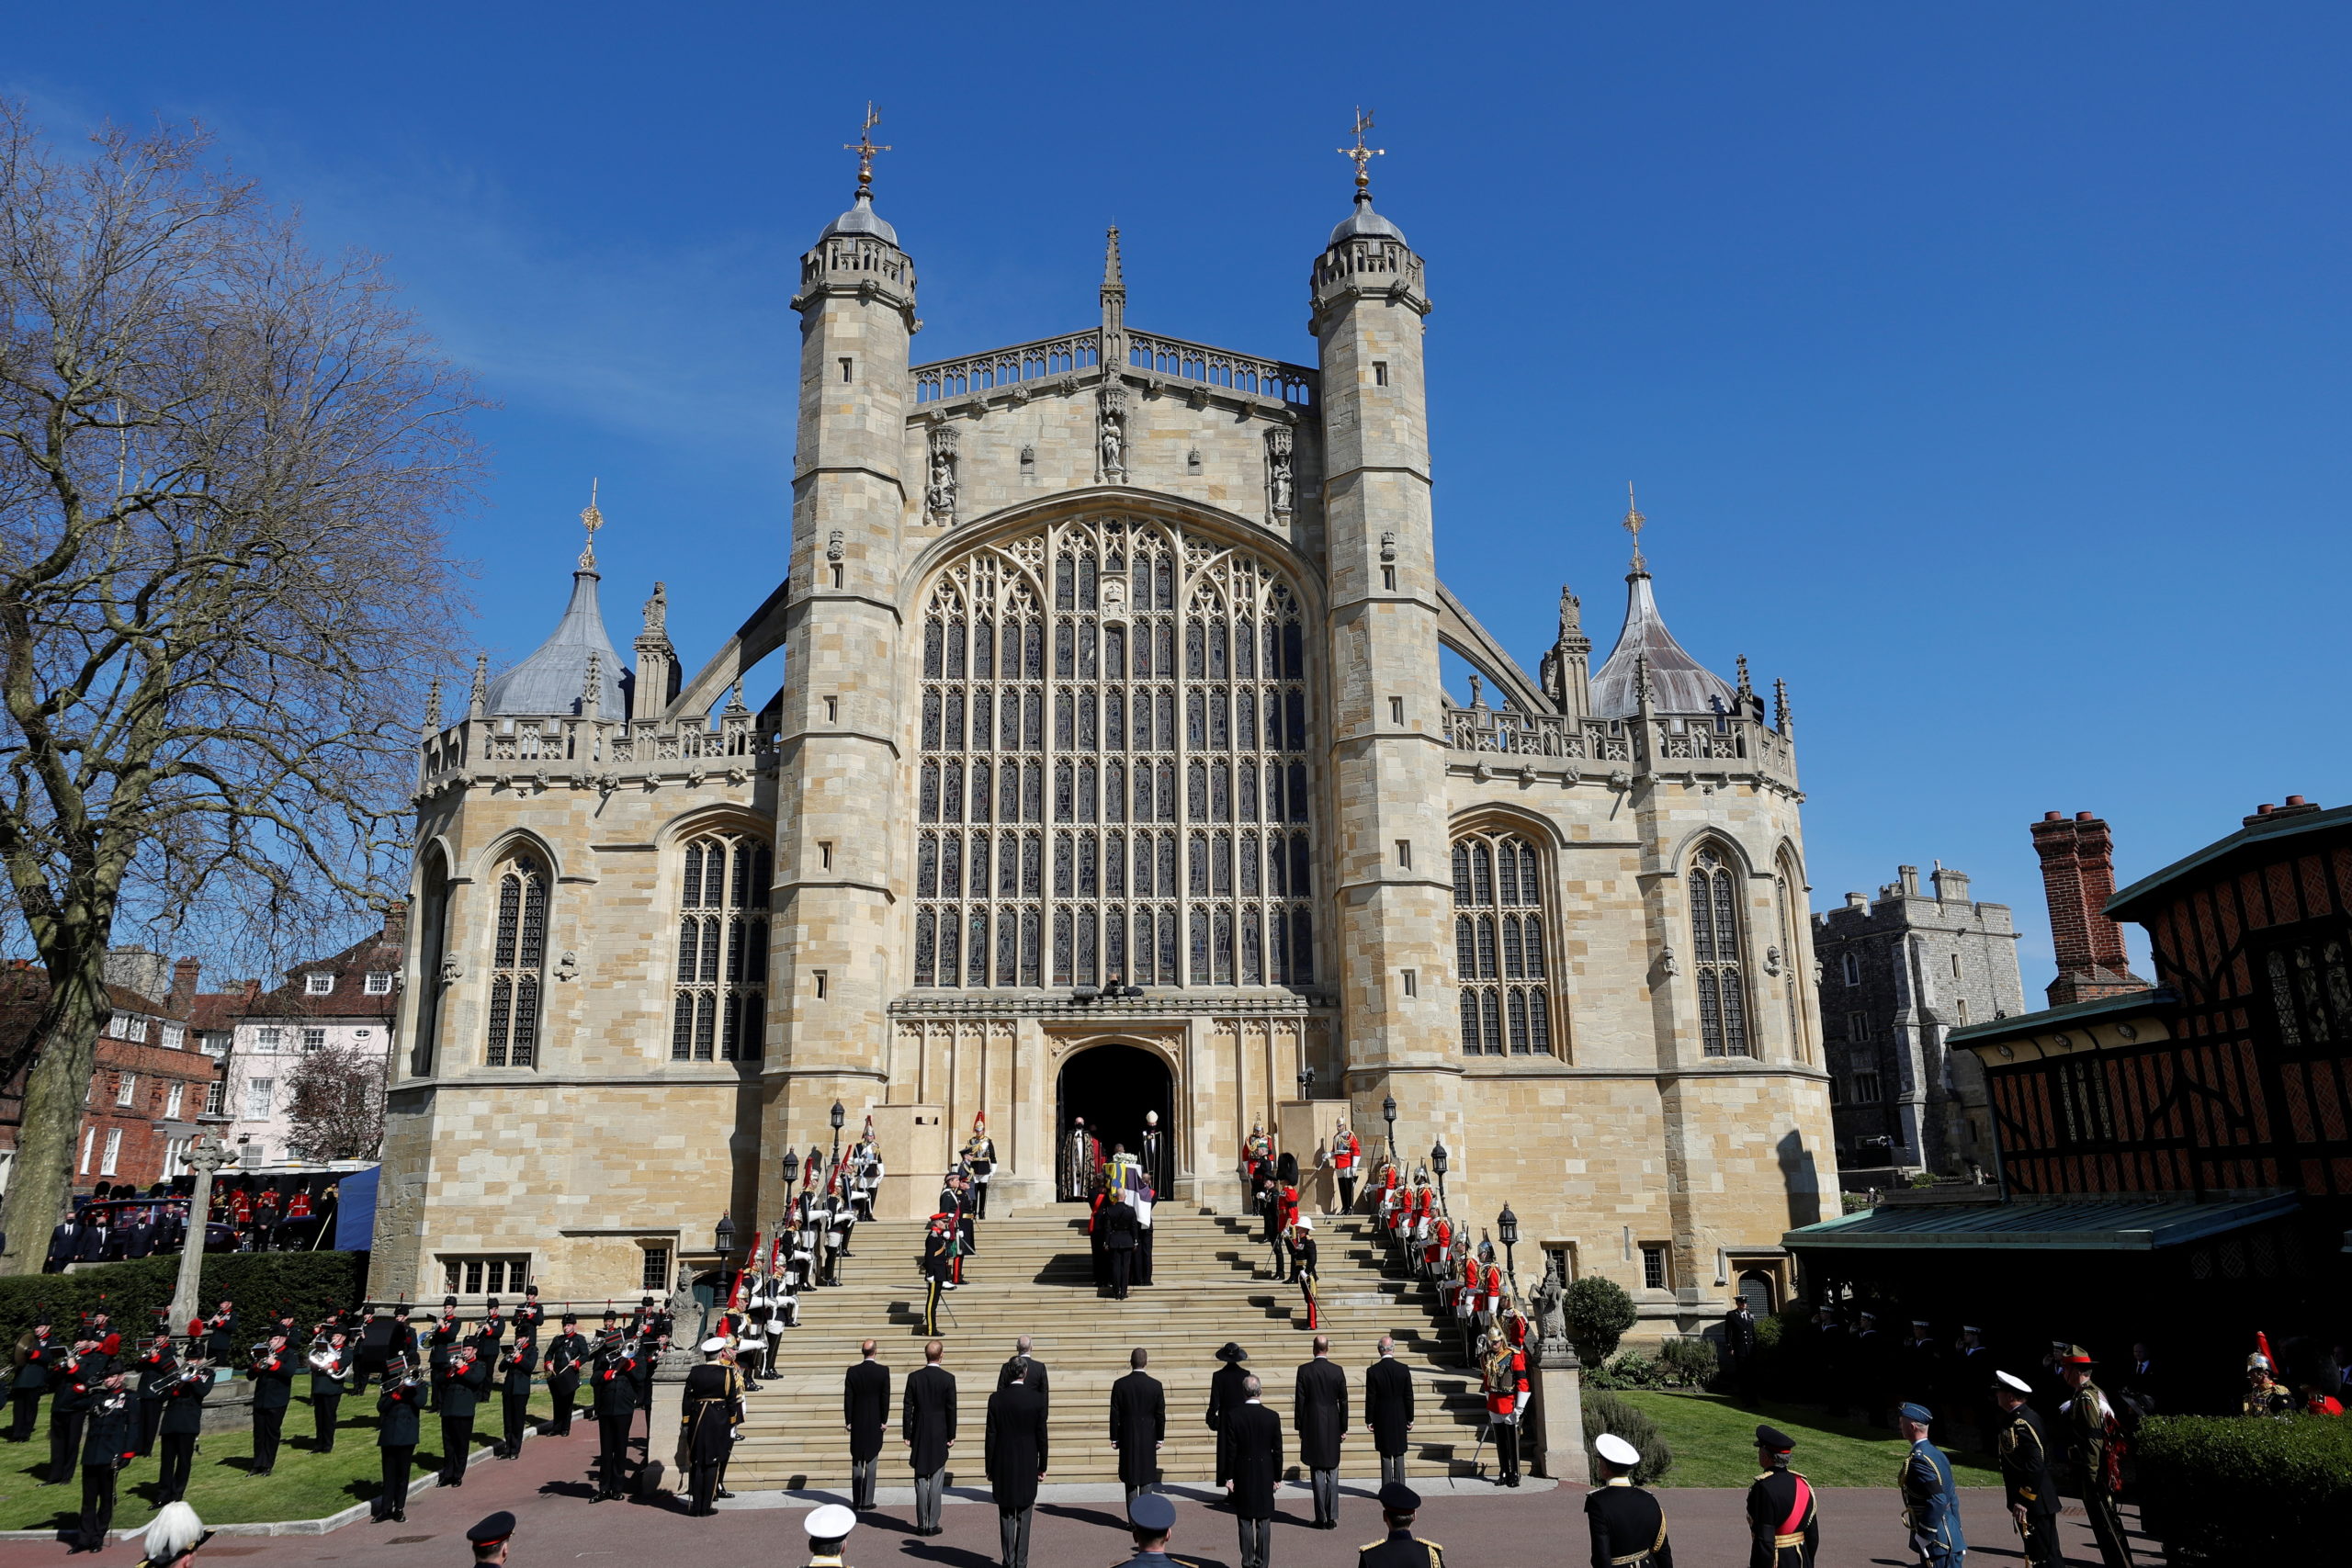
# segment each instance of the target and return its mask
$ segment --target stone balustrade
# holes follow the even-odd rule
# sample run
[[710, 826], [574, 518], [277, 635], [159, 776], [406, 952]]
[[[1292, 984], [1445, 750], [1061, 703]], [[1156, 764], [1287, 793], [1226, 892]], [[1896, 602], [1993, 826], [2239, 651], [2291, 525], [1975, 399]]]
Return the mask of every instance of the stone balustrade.
[[470, 716], [426, 738], [421, 745], [420, 797], [454, 784], [527, 779], [542, 786], [557, 781], [610, 791], [627, 784], [649, 788], [672, 776], [694, 785], [711, 774], [725, 773], [740, 784], [773, 763], [779, 744], [776, 733], [760, 728], [755, 715], [741, 710], [721, 713], [715, 729], [699, 719], [616, 721], [565, 716], [537, 717]]

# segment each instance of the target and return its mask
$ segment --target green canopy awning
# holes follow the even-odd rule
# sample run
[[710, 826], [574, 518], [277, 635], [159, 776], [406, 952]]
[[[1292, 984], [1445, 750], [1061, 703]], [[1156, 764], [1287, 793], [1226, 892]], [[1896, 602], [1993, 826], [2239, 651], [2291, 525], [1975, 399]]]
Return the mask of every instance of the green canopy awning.
[[2122, 1199], [2075, 1197], [2016, 1199], [1999, 1203], [1893, 1203], [1786, 1232], [1782, 1244], [1794, 1250], [1927, 1248], [2148, 1252], [2215, 1235], [2293, 1213], [2300, 1204], [2299, 1193], [2284, 1192], [2220, 1200], [2149, 1196]]

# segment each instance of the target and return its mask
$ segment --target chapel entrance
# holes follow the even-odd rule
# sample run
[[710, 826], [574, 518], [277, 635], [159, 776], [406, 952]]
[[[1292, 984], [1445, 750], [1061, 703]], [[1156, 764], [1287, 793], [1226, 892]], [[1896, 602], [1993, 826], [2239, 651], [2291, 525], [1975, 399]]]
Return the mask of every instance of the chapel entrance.
[[[1172, 1148], [1176, 1134], [1172, 1107], [1172, 1074], [1163, 1060], [1154, 1053], [1130, 1044], [1106, 1043], [1080, 1050], [1065, 1063], [1057, 1079], [1057, 1198], [1069, 1200], [1075, 1196], [1071, 1176], [1071, 1134], [1076, 1119], [1082, 1116], [1090, 1132], [1101, 1141], [1101, 1156], [1107, 1160], [1114, 1145], [1124, 1145], [1128, 1153], [1141, 1155], [1147, 1112], [1157, 1111], [1165, 1146]], [[1170, 1173], [1164, 1170], [1158, 1174], [1163, 1182]]]

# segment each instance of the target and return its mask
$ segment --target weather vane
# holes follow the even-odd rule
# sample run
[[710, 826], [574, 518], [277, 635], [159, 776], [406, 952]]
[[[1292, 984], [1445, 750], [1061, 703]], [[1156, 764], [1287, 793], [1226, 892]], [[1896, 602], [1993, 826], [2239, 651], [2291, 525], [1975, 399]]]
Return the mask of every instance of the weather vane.
[[1368, 197], [1369, 177], [1368, 166], [1371, 157], [1385, 155], [1385, 149], [1366, 147], [1364, 140], [1365, 133], [1374, 128], [1374, 116], [1359, 106], [1355, 112], [1353, 146], [1339, 149], [1340, 153], [1350, 158], [1356, 165], [1355, 182], [1360, 196]]
[[1628, 481], [1628, 511], [1621, 524], [1633, 538], [1632, 570], [1636, 573], [1646, 571], [1645, 561], [1640, 548], [1640, 534], [1647, 520], [1637, 509], [1634, 499], [1634, 487], [1633, 481]]
[[593, 570], [595, 565], [594, 551], [594, 536], [604, 525], [604, 519], [596, 502], [599, 480], [592, 476], [592, 494], [590, 502], [580, 514], [581, 522], [586, 532], [586, 541], [579, 561], [580, 569], [583, 570]]
[[859, 164], [857, 198], [867, 199], [871, 197], [872, 163], [875, 153], [893, 150], [889, 144], [876, 144], [871, 141], [870, 133], [880, 122], [880, 118], [870, 99], [861, 130], [861, 141], [854, 144], [843, 144], [843, 149], [859, 154]]

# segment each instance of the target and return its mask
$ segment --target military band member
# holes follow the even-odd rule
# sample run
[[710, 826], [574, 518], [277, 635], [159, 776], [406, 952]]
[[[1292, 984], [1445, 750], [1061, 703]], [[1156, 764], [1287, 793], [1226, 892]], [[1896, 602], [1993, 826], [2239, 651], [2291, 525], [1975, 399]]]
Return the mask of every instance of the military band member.
[[1596, 1486], [1588, 1494], [1585, 1505], [1590, 1536], [1592, 1568], [1673, 1568], [1672, 1551], [1661, 1505], [1653, 1494], [1634, 1484], [1631, 1478], [1640, 1462], [1639, 1451], [1626, 1439], [1611, 1433], [1596, 1438]]
[[36, 1424], [40, 1399], [70, 1363], [65, 1347], [55, 1337], [47, 1307], [36, 1310], [34, 1325], [17, 1342], [14, 1354], [15, 1375], [10, 1388], [11, 1423], [7, 1436], [13, 1443], [28, 1439]]
[[[404, 1358], [396, 1356], [387, 1366], [378, 1408], [379, 1416], [379, 1443], [381, 1465], [381, 1487], [370, 1511], [376, 1522], [404, 1522], [411, 1465], [421, 1433], [421, 1410], [425, 1386]], [[171, 1423], [167, 1413], [167, 1432]]]
[[636, 1359], [628, 1353], [618, 1327], [611, 1327], [599, 1343], [591, 1369], [592, 1409], [599, 1427], [598, 1488], [594, 1502], [622, 1498], [630, 1431], [634, 1422]]
[[345, 1392], [345, 1379], [351, 1360], [346, 1333], [338, 1326], [322, 1329], [322, 1342], [313, 1346], [310, 1359], [311, 1370], [310, 1392], [314, 1421], [315, 1452], [333, 1452], [340, 1401]]
[[2032, 1389], [2025, 1380], [2005, 1371], [1996, 1371], [1995, 1397], [2005, 1417], [1996, 1450], [2007, 1505], [2029, 1562], [2036, 1568], [2058, 1568], [2063, 1561], [2057, 1542], [2056, 1516], [2064, 1510], [2050, 1470], [2051, 1450], [2040, 1415], [2028, 1404]]
[[582, 1373], [591, 1353], [590, 1341], [579, 1332], [576, 1314], [567, 1313], [560, 1317], [560, 1331], [548, 1347], [544, 1364], [546, 1383], [552, 1400], [552, 1420], [546, 1429], [551, 1436], [570, 1436], [574, 1405]]
[[444, 1487], [463, 1485], [480, 1402], [487, 1388], [492, 1368], [474, 1343], [460, 1343], [451, 1353], [439, 1411], [445, 1465], [438, 1479]]
[[441, 1316], [429, 1326], [427, 1337], [427, 1395], [424, 1409], [435, 1412], [441, 1407], [446, 1388], [449, 1359], [458, 1338], [458, 1303], [455, 1295], [445, 1296]]
[[1420, 1499], [1418, 1494], [1399, 1481], [1384, 1483], [1377, 1494], [1387, 1532], [1384, 1539], [1359, 1549], [1358, 1568], [1443, 1568], [1443, 1549], [1439, 1544], [1416, 1538], [1411, 1532]]
[[1962, 1568], [1966, 1547], [1960, 1514], [1956, 1484], [1949, 1461], [1929, 1438], [1932, 1413], [1917, 1403], [1904, 1403], [1896, 1412], [1898, 1430], [1909, 1447], [1898, 1482], [1910, 1543], [1923, 1568]]
[[1749, 1487], [1747, 1507], [1751, 1537], [1749, 1568], [1813, 1568], [1818, 1549], [1819, 1534], [1815, 1502], [1810, 1483], [1789, 1465], [1793, 1440], [1772, 1427], [1760, 1425], [1755, 1430], [1760, 1472]]
[[507, 1545], [516, 1529], [517, 1522], [514, 1513], [502, 1510], [485, 1517], [466, 1533], [477, 1568], [501, 1568], [507, 1561]]
[[2093, 1358], [2081, 1346], [2071, 1346], [2059, 1366], [2071, 1395], [2060, 1408], [2077, 1470], [2077, 1480], [2089, 1521], [2106, 1568], [2132, 1568], [2132, 1562], [2116, 1505], [2121, 1483], [2120, 1464], [2122, 1447], [2119, 1419], [2109, 1400], [2092, 1380]]
[[498, 1359], [502, 1376], [503, 1439], [496, 1454], [506, 1461], [519, 1458], [535, 1374], [541, 1361], [534, 1326], [518, 1320], [515, 1340], [511, 1348]]
[[212, 1387], [212, 1374], [203, 1357], [199, 1340], [190, 1345], [188, 1357], [174, 1379], [164, 1388], [157, 1435], [160, 1452], [157, 1498], [160, 1504], [181, 1500], [187, 1488], [196, 1443], [201, 1428], [203, 1401]]
[[286, 1411], [290, 1404], [294, 1367], [293, 1356], [284, 1336], [275, 1332], [248, 1369], [253, 1387], [253, 1476], [271, 1475], [279, 1445]]
[[117, 1480], [120, 1470], [133, 1460], [137, 1438], [137, 1415], [130, 1407], [133, 1396], [119, 1369], [110, 1369], [92, 1393], [81, 1455], [82, 1506], [78, 1543], [83, 1551], [96, 1551], [105, 1548], [115, 1508]]
[[160, 1425], [168, 1386], [179, 1376], [180, 1367], [169, 1331], [159, 1332], [147, 1350], [136, 1361], [138, 1379], [136, 1391], [140, 1416], [138, 1455], [144, 1458], [153, 1451]]

